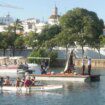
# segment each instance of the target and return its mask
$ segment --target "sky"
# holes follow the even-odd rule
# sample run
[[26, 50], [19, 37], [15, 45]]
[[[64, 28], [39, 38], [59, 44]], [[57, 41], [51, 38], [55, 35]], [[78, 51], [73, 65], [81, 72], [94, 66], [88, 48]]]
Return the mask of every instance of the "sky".
[[[72, 10], [74, 8], [78, 7], [87, 9], [87, 10], [96, 12], [99, 18], [103, 19], [105, 23], [105, 0], [0, 0], [0, 16], [4, 16], [9, 13], [12, 17], [16, 19], [17, 18], [21, 19], [22, 20], [29, 18], [34, 18], [47, 21], [50, 15], [51, 15], [52, 10], [56, 4], [57, 8], [58, 6], [58, 11], [59, 15], [61, 15], [65, 14], [68, 10]], [[16, 8], [2, 7], [1, 4], [3, 5], [7, 4], [11, 5], [15, 7], [18, 7], [18, 9]]]

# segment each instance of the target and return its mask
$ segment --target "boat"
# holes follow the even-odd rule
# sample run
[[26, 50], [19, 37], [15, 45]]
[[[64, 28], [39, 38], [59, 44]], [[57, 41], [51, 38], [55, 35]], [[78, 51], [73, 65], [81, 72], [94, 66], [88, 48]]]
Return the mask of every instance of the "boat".
[[21, 74], [25, 74], [25, 72], [27, 72], [31, 74], [31, 73], [40, 74], [41, 74], [41, 69], [39, 65], [34, 63], [35, 64], [31, 63], [26, 63], [28, 64], [13, 65], [1, 65], [0, 68], [0, 76], [10, 76], [11, 78], [11, 74], [15, 74], [16, 75]]
[[63, 85], [38, 85], [34, 86], [25, 88], [27, 87], [22, 87], [8, 86], [4, 86], [1, 88], [0, 88], [2, 91], [6, 91], [17, 92], [26, 92], [39, 91], [47, 91], [59, 89], [63, 88]]
[[39, 65], [35, 63], [29, 63], [25, 64], [22, 64], [18, 66], [17, 73], [19, 74], [27, 72], [30, 74], [34, 73], [37, 74], [41, 74], [41, 69], [40, 65]]
[[66, 82], [64, 81], [69, 82], [83, 82], [96, 81], [100, 81], [100, 75], [87, 75], [75, 74], [77, 75], [73, 74], [47, 74], [43, 75], [34, 75], [36, 80], [39, 81], [57, 81]]
[[73, 81], [81, 82], [94, 81], [99, 81], [100, 79], [100, 75], [89, 75], [87, 74], [83, 75], [79, 73], [76, 72], [74, 67], [73, 56], [73, 49], [69, 55], [68, 59], [66, 63], [66, 65], [64, 69], [63, 73], [55, 73], [51, 72], [46, 74], [37, 75], [37, 74], [34, 75], [36, 80], [40, 81], [38, 80], [42, 81], [40, 80], [45, 81], [70, 81], [68, 82]]
[[17, 74], [18, 65], [1, 65], [0, 68], [0, 76], [11, 76], [11, 74]]

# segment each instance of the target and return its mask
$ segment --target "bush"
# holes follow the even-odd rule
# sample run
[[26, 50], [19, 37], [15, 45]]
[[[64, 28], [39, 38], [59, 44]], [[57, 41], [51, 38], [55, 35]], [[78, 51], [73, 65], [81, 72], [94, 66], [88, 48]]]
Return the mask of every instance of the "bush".
[[[51, 67], [55, 65], [54, 64], [56, 60], [58, 54], [57, 51], [51, 50], [39, 49], [40, 50], [35, 51], [37, 50], [32, 51], [30, 55], [28, 56], [31, 57], [49, 57], [50, 59], [50, 65]], [[33, 63], [32, 62], [34, 63], [35, 62], [39, 64], [40, 64], [43, 59], [36, 59], [32, 58], [34, 59], [29, 59], [29, 62]]]

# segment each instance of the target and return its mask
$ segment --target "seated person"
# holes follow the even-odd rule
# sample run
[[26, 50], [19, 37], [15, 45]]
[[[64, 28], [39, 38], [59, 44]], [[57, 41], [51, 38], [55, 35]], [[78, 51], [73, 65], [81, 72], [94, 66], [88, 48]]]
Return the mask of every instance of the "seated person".
[[24, 76], [21, 80], [21, 86], [24, 86], [25, 78]]
[[33, 75], [31, 78], [32, 86], [35, 86], [35, 77]]
[[16, 87], [19, 87], [20, 86], [21, 80], [19, 77], [17, 77], [16, 82]]
[[32, 81], [31, 81], [29, 76], [27, 76], [24, 82], [24, 86], [26, 87], [30, 87], [32, 85]]
[[41, 65], [41, 74], [46, 74], [45, 67], [42, 67]]
[[8, 75], [4, 81], [3, 85], [8, 86], [10, 86], [11, 85], [10, 78], [9, 79]]

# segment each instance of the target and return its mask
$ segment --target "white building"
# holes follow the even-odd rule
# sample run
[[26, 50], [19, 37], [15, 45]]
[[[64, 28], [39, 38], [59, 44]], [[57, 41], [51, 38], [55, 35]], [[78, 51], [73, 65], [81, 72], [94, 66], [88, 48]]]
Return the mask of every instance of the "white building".
[[52, 25], [57, 24], [59, 24], [59, 19], [60, 15], [58, 15], [58, 8], [55, 6], [52, 11], [52, 13], [48, 20], [48, 24]]
[[0, 25], [0, 32], [4, 32], [5, 30], [8, 26], [6, 25]]
[[41, 22], [40, 21], [40, 20], [34, 18], [31, 18], [27, 19], [23, 21], [22, 20], [22, 24], [24, 31], [24, 33], [28, 33], [32, 31], [36, 31], [36, 33], [40, 33], [46, 24], [47, 23]]
[[9, 14], [3, 17], [0, 17], [0, 24], [3, 25], [8, 25], [14, 22], [14, 20]]

